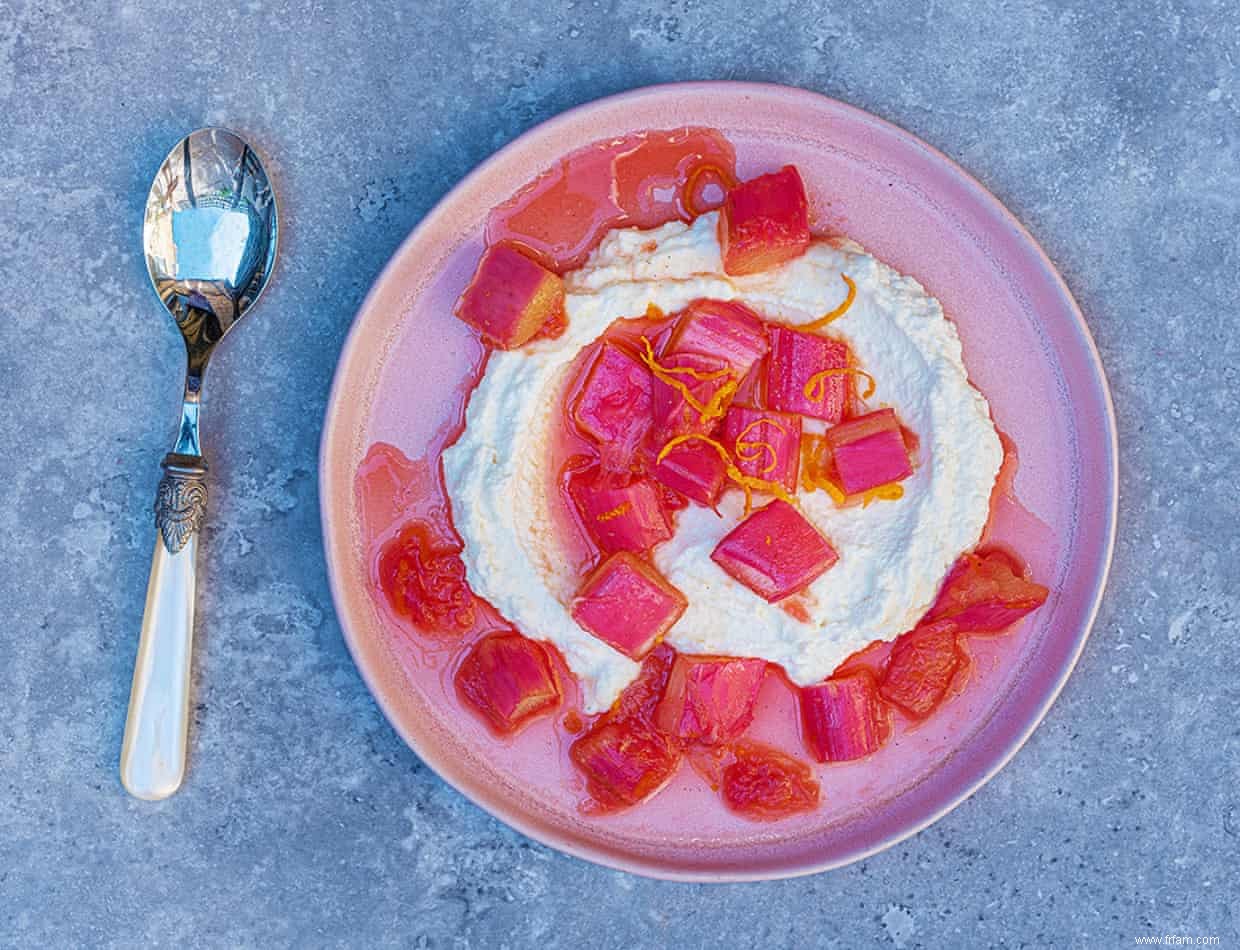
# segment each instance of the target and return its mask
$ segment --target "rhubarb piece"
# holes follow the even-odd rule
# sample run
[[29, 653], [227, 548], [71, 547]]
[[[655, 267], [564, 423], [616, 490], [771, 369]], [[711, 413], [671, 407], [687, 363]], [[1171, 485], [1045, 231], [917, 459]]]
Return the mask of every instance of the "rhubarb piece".
[[998, 550], [983, 554], [965, 554], [958, 560], [949, 573], [935, 603], [922, 622], [951, 620], [959, 630], [971, 632], [997, 632], [1005, 629], [1046, 601], [1049, 592], [1047, 587], [1030, 581], [1021, 576], [1010, 558]]
[[735, 276], [756, 273], [782, 264], [803, 254], [810, 244], [807, 197], [802, 179], [794, 166], [786, 166], [779, 171], [744, 182], [728, 192], [719, 219], [719, 235], [725, 273]]
[[669, 517], [676, 512], [688, 507], [689, 499], [679, 492], [658, 479], [657, 470], [654, 474], [662, 505]]
[[837, 561], [838, 556], [827, 540], [795, 507], [782, 500], [777, 499], [748, 517], [721, 540], [711, 557], [723, 570], [769, 602], [774, 602], [804, 589]]
[[429, 486], [423, 487], [429, 479], [428, 466], [410, 460], [397, 448], [385, 442], [376, 442], [370, 446], [358, 469], [355, 479], [355, 500], [360, 517], [364, 542], [368, 545], [384, 535], [390, 527], [407, 517], [415, 499], [420, 497], [419, 491], [430, 492]]
[[800, 688], [800, 706], [805, 738], [810, 751], [819, 762], [843, 762], [863, 757], [878, 750], [885, 738], [874, 679], [870, 673], [863, 670], [844, 676], [834, 676], [820, 684]]
[[915, 718], [925, 718], [944, 698], [952, 679], [963, 660], [956, 639], [956, 626], [952, 620], [921, 625], [899, 637], [892, 650], [879, 690], [882, 697], [893, 703]]
[[846, 494], [853, 495], [897, 482], [910, 476], [913, 471], [903, 432], [894, 410], [888, 408], [875, 411], [832, 427], [825, 435], [840, 486]]
[[656, 463], [652, 475], [663, 485], [702, 505], [713, 508], [717, 503], [727, 478], [725, 463], [712, 447], [699, 441], [689, 441], [676, 445]]
[[630, 456], [649, 431], [652, 423], [652, 378], [648, 369], [639, 361], [614, 344], [604, 343], [586, 373], [572, 411], [573, 419], [584, 433], [615, 454]]
[[560, 339], [568, 328], [568, 320], [567, 315], [562, 306], [535, 332], [530, 341]]
[[[830, 424], [838, 423], [850, 403], [853, 386], [849, 366], [849, 350], [845, 343], [816, 334], [773, 325], [768, 330], [770, 345], [767, 367], [765, 401], [771, 409], [820, 419]], [[835, 370], [842, 371], [833, 375], [823, 374]]]
[[664, 693], [677, 653], [669, 646], [661, 642], [644, 658], [638, 675], [623, 691], [607, 715], [617, 718], [638, 718], [649, 724], [653, 723], [654, 712]]
[[731, 453], [737, 467], [743, 474], [781, 484], [789, 493], [796, 493], [801, 450], [801, 421], [799, 416], [772, 411], [734, 405], [725, 417], [722, 443]]
[[460, 557], [461, 547], [446, 545], [436, 538], [429, 525], [414, 520], [381, 548], [377, 561], [378, 584], [393, 611], [420, 626], [436, 629], [461, 630], [471, 627], [475, 618], [474, 596], [465, 579], [465, 567]]
[[469, 285], [456, 304], [456, 316], [479, 331], [486, 343], [501, 349], [515, 349], [527, 342], [549, 321], [561, 314], [564, 298], [563, 281], [559, 276], [533, 260], [514, 243], [504, 241], [486, 248]]
[[664, 351], [664, 357], [688, 352], [719, 359], [729, 368], [738, 380], [744, 377], [769, 348], [764, 323], [759, 316], [743, 304], [710, 299], [702, 299], [691, 302], [680, 316]]
[[643, 552], [672, 536], [672, 530], [659, 487], [649, 478], [636, 478], [623, 485], [612, 485], [608, 479], [596, 473], [575, 477], [569, 481], [569, 492], [579, 512], [585, 528], [603, 553], [609, 554], [620, 551]]
[[766, 492], [790, 503], [793, 497], [780, 484], [744, 474], [733, 463], [731, 455], [721, 442], [706, 436], [695, 434], [676, 436], [666, 443], [656, 457], [656, 464], [664, 460], [680, 446], [690, 444], [700, 444], [713, 450], [723, 463], [727, 477], [741, 487], [745, 495], [745, 517], [749, 515], [752, 505], [752, 495], [754, 491]]
[[753, 720], [755, 706], [766, 668], [765, 660], [750, 658], [704, 657], [679, 655], [673, 664], [664, 694], [654, 714], [655, 725], [664, 733], [688, 741], [717, 744], [738, 739]]
[[767, 373], [768, 357], [763, 357], [756, 362], [739, 384], [733, 399], [733, 403], [758, 407], [766, 407], [765, 394], [765, 381]]
[[626, 551], [613, 555], [591, 574], [572, 603], [570, 613], [580, 626], [635, 661], [643, 658], [678, 620], [688, 606], [684, 596], [661, 576], [655, 568]]
[[588, 792], [595, 801], [606, 808], [620, 808], [634, 805], [654, 795], [671, 777], [680, 761], [681, 753], [671, 740], [638, 718], [616, 719], [605, 715], [597, 724], [570, 746], [570, 758], [585, 777]]
[[746, 743], [734, 749], [735, 759], [723, 769], [721, 793], [726, 805], [735, 812], [759, 820], [772, 820], [815, 809], [819, 801], [820, 788], [808, 765], [780, 751], [755, 743]]
[[648, 366], [653, 364], [653, 413], [655, 440], [660, 446], [680, 434], [709, 434], [725, 415], [737, 386], [737, 378], [720, 357], [685, 352], [646, 362]]
[[513, 631], [488, 635], [470, 650], [456, 672], [455, 681], [460, 697], [483, 717], [493, 730], [501, 734], [513, 734], [538, 716], [549, 712], [558, 706], [562, 694], [549, 653], [543, 645]]

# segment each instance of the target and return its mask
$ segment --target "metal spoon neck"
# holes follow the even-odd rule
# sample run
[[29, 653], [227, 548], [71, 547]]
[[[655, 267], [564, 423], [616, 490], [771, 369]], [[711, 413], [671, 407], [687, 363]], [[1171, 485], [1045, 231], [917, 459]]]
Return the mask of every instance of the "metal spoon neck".
[[177, 440], [173, 452], [184, 455], [202, 455], [199, 431], [199, 424], [201, 400], [202, 375], [190, 372], [186, 376], [185, 389]]

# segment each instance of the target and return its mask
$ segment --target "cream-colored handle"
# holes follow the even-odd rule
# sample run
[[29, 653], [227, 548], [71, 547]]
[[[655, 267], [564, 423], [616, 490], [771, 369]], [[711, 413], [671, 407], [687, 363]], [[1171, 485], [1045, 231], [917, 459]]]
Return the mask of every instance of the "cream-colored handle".
[[176, 553], [170, 553], [162, 537], [156, 541], [121, 753], [120, 778], [127, 792], [140, 799], [161, 800], [175, 793], [181, 784], [185, 769], [189, 706], [190, 673], [195, 599], [195, 564], [199, 533], [193, 530]]

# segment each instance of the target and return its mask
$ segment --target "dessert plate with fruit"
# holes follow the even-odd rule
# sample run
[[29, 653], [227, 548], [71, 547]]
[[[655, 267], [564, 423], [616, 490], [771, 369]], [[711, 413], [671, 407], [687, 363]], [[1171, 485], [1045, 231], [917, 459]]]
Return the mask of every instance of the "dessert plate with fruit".
[[400, 734], [445, 779], [507, 823], [557, 848], [613, 866], [669, 878], [721, 880], [784, 876], [845, 864], [914, 833], [964, 799], [1008, 760], [1045, 714], [1082, 649], [1106, 578], [1116, 521], [1115, 429], [1105, 380], [1082, 316], [1048, 259], [1008, 212], [964, 172], [915, 138], [860, 111], [797, 89], [708, 82], [641, 90], [580, 108], [530, 131], [468, 176], [407, 239], [367, 297], [340, 358], [320, 456], [324, 532], [334, 596], [348, 643], [370, 687]]

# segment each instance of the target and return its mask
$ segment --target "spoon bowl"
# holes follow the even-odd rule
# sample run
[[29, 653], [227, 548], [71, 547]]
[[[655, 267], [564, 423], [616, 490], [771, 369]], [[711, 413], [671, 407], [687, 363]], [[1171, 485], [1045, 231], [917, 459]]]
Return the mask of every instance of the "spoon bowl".
[[174, 147], [158, 170], [147, 199], [142, 244], [151, 282], [163, 305], [174, 318], [186, 345], [187, 365], [181, 416], [175, 447], [165, 458], [155, 504], [156, 540], [121, 756], [120, 778], [127, 791], [139, 798], [151, 800], [169, 797], [182, 783], [186, 756], [197, 543], [207, 504], [207, 465], [200, 448], [199, 421], [203, 376], [215, 346], [255, 304], [270, 279], [279, 242], [276, 200], [261, 160], [239, 136], [223, 128], [207, 128], [192, 133]]
[[205, 364], [213, 347], [259, 298], [270, 278], [278, 247], [278, 220], [274, 194], [265, 170], [256, 153], [236, 134], [223, 128], [204, 128], [190, 134], [172, 149], [158, 171], [149, 194], [144, 218], [143, 243], [148, 273], [157, 294], [182, 331], [191, 363]]

